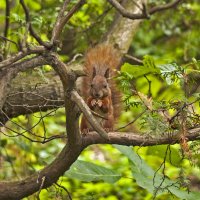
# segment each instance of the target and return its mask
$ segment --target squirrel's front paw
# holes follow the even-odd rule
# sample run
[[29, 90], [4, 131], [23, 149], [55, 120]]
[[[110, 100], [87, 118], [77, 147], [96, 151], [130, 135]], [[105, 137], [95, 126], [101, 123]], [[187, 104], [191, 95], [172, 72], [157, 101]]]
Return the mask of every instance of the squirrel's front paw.
[[97, 102], [96, 102], [98, 106], [98, 107], [102, 107], [103, 104], [101, 100], [97, 100]]
[[97, 103], [97, 102], [94, 98], [91, 102], [91, 106], [94, 107]]

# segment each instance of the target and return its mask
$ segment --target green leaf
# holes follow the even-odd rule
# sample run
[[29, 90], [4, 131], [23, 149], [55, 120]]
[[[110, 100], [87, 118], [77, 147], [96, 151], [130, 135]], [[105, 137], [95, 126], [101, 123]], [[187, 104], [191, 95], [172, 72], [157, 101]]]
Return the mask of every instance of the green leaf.
[[[139, 155], [134, 152], [132, 148], [118, 145], [112, 145], [116, 148], [122, 153], [126, 156], [127, 156], [130, 161], [132, 173], [138, 185], [143, 188], [147, 190], [152, 194], [154, 195], [155, 194], [155, 190], [156, 192], [156, 195], [168, 193], [170, 192], [176, 196], [181, 199], [191, 200], [196, 199], [200, 199], [200, 193], [196, 192], [192, 192], [188, 193], [187, 191], [183, 190], [180, 189], [180, 185], [177, 181], [173, 181], [166, 177], [163, 180], [163, 176], [159, 174], [155, 171], [149, 166], [147, 164]], [[159, 189], [156, 191], [156, 188]]]
[[113, 183], [117, 181], [121, 178], [121, 175], [117, 173], [113, 170], [85, 161], [78, 160], [71, 166], [70, 170], [65, 173], [66, 176], [70, 178], [73, 178], [78, 179], [82, 181], [88, 182], [95, 181], [104, 181], [109, 183]]
[[154, 58], [148, 55], [145, 55], [143, 60], [143, 64], [146, 68], [155, 69], [156, 67], [155, 63]]
[[166, 80], [167, 84], [170, 85], [172, 84], [179, 79], [183, 78], [181, 70], [179, 66], [175, 63], [172, 63], [168, 64], [163, 64], [158, 66], [160, 69], [162, 75]]
[[126, 72], [133, 76], [135, 78], [136, 78], [149, 74], [155, 74], [159, 73], [159, 70], [156, 68], [150, 68], [143, 66], [132, 65], [127, 63], [125, 63], [122, 68], [122, 71]]
[[19, 15], [15, 13], [12, 13], [11, 15], [11, 19], [13, 19], [13, 21], [20, 23], [24, 23], [25, 22], [24, 18]]
[[123, 146], [115, 145], [114, 145], [118, 150], [126, 156], [127, 156], [130, 161], [132, 173], [138, 185], [143, 188], [146, 189], [152, 194], [154, 193], [153, 179], [155, 171], [145, 163], [144, 160], [139, 157], [132, 149], [133, 148]]
[[176, 63], [171, 63], [169, 64], [165, 64], [159, 65], [159, 67], [161, 71], [162, 74], [166, 74], [171, 73], [178, 70], [178, 67]]
[[157, 68], [153, 60], [150, 56], [145, 56], [144, 60], [143, 61], [143, 65], [144, 63], [143, 67], [142, 65], [140, 66], [136, 65], [132, 65], [128, 63], [125, 63], [122, 67], [121, 71], [124, 72], [128, 73], [135, 78], [137, 78], [145, 75], [152, 74], [160, 74], [160, 72], [159, 68]]

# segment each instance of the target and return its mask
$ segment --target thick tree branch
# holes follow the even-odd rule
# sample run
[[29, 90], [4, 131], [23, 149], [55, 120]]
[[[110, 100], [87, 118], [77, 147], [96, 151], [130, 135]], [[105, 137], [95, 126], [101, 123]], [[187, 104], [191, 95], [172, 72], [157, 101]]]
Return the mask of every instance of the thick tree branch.
[[2, 68], [7, 67], [7, 66], [12, 64], [20, 60], [21, 59], [25, 58], [27, 55], [36, 54], [44, 53], [45, 52], [45, 48], [42, 46], [38, 46], [34, 48], [30, 48], [22, 52], [17, 53], [17, 54], [12, 56], [7, 59], [2, 61], [1, 63], [0, 61], [0, 68]]
[[[50, 109], [58, 108], [60, 107], [64, 107], [64, 93], [62, 83], [58, 75], [53, 71], [41, 73], [40, 71], [34, 70], [31, 74], [27, 73], [26, 75], [19, 73], [17, 77], [11, 82], [10, 88], [10, 92], [7, 97], [3, 110], [6, 114], [2, 113], [0, 115], [1, 122], [5, 123], [9, 119], [15, 117], [19, 115], [30, 114], [35, 112], [46, 111]], [[82, 66], [78, 64], [71, 63], [68, 67], [78, 76], [83, 75]], [[76, 84], [79, 90], [82, 84], [79, 79]]]
[[42, 75], [37, 71], [33, 72], [34, 73], [23, 75], [25, 74], [19, 74], [11, 83], [11, 88], [10, 92], [7, 97], [5, 104], [3, 108], [3, 111], [0, 116], [1, 122], [4, 123], [8, 120], [19, 115], [30, 114], [37, 112], [44, 111], [57, 108], [64, 107], [64, 99], [63, 88], [59, 77], [53, 72], [49, 72]]
[[[0, 182], [0, 199], [9, 200], [17, 200], [29, 195], [39, 190], [42, 182], [42, 178], [45, 177], [45, 180], [42, 188], [46, 188], [57, 181], [59, 177], [65, 172], [78, 157], [83, 149], [90, 145], [95, 144], [116, 144], [130, 146], [147, 146], [167, 144], [172, 144], [179, 143], [180, 140], [178, 132], [170, 133], [170, 135], [163, 136], [159, 138], [160, 137], [154, 137], [146, 135], [140, 135], [133, 133], [118, 133], [114, 132], [112, 133], [108, 133], [109, 137], [109, 140], [101, 137], [101, 136], [94, 132], [91, 132], [82, 138], [82, 145], [75, 145], [70, 148], [66, 145], [58, 156], [50, 165], [46, 167], [41, 171], [25, 179], [20, 181], [10, 182]], [[200, 128], [199, 128], [189, 130], [186, 136], [190, 141], [195, 140], [200, 140], [200, 133], [199, 135]], [[12, 188], [12, 190], [9, 189]]]
[[[87, 134], [87, 135], [83, 137], [83, 144], [86, 148], [88, 145], [97, 144], [116, 144], [130, 146], [150, 146], [168, 144], [173, 144], [180, 143], [180, 136], [179, 131], [174, 131], [173, 133], [167, 134], [162, 134], [162, 136], [156, 136], [143, 134], [139, 133], [123, 132], [112, 132], [108, 133], [109, 139], [110, 140], [101, 137], [97, 134], [95, 132], [91, 132]], [[188, 131], [187, 135], [184, 136], [188, 139], [188, 141], [200, 140], [200, 128], [196, 128]]]
[[12, 74], [12, 78], [14, 78], [17, 74], [17, 73], [21, 72], [26, 71], [29, 69], [32, 69], [38, 66], [41, 66], [49, 63], [45, 60], [44, 56], [40, 55], [38, 56], [37, 56], [18, 62], [14, 63], [8, 66], [5, 70], [6, 71], [11, 74]]
[[[76, 75], [62, 62], [59, 59], [56, 54], [51, 53], [45, 58], [44, 56], [40, 56], [30, 59], [33, 63], [30, 63], [30, 66], [26, 67], [25, 68], [24, 63], [28, 64], [28, 61], [23, 62], [19, 63], [15, 63], [5, 69], [13, 69], [17, 68], [17, 72], [18, 71], [26, 69], [30, 67], [34, 67], [37, 63], [35, 60], [35, 64], [33, 60], [39, 57], [47, 63], [52, 65], [59, 75], [63, 85], [65, 96], [64, 94], [67, 119], [67, 125], [68, 143], [56, 159], [49, 165], [37, 174], [35, 174], [21, 181], [13, 182], [5, 183], [7, 182], [0, 182], [0, 199], [9, 200], [15, 199], [20, 199], [44, 188], [48, 187], [57, 181], [60, 176], [66, 171], [77, 158], [80, 154], [82, 150], [81, 139], [79, 132], [79, 125], [78, 121], [79, 117], [79, 113], [78, 109], [73, 102], [71, 102], [68, 95], [70, 94], [72, 89], [75, 87], [74, 84], [76, 79]], [[12, 192], [8, 192], [10, 187], [12, 188]]]
[[109, 139], [107, 134], [106, 132], [99, 124], [95, 119], [92, 114], [90, 110], [90, 109], [85, 102], [79, 95], [76, 91], [72, 91], [71, 94], [71, 98], [74, 103], [76, 103], [85, 116], [87, 120], [88, 120], [90, 124], [97, 133], [102, 137], [106, 139]]
[[0, 110], [1, 110], [3, 106], [6, 99], [8, 92], [9, 94], [10, 84], [11, 80], [20, 72], [21, 72], [25, 71], [29, 69], [33, 69], [35, 67], [43, 65], [47, 63], [43, 57], [44, 56], [37, 56], [26, 60], [24, 60], [20, 62], [12, 64], [8, 67], [1, 71], [0, 76]]
[[71, 95], [71, 92], [75, 89], [76, 85], [75, 83], [78, 77], [77, 74], [61, 61], [60, 60], [57, 55], [52, 53], [50, 57], [47, 60], [52, 66], [59, 76], [61, 80], [63, 86], [64, 92], [65, 109], [66, 113], [66, 127], [68, 139], [68, 143], [70, 147], [75, 145], [77, 144], [81, 145], [81, 139], [79, 129], [79, 119], [80, 113], [78, 108], [74, 102], [70, 100]]
[[60, 176], [64, 174], [78, 157], [80, 154], [82, 150], [82, 146], [80, 145], [73, 145], [75, 146], [70, 148], [68, 147], [70, 146], [66, 145], [56, 159], [49, 165], [42, 170], [36, 173], [29, 177], [19, 181], [8, 182], [2, 181], [4, 182], [0, 182], [0, 199], [5, 200], [19, 200], [32, 194], [38, 191], [40, 188], [42, 182], [42, 178], [45, 177], [45, 182], [44, 180], [43, 188], [47, 188], [48, 187], [57, 181]]

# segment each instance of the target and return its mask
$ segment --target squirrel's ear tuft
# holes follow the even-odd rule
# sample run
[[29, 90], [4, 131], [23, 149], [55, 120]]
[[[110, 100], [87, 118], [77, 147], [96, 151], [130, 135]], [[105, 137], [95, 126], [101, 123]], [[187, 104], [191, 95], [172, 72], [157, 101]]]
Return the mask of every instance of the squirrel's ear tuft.
[[104, 78], [105, 77], [107, 80], [109, 77], [109, 73], [110, 69], [108, 68], [105, 72]]
[[97, 68], [93, 67], [93, 79], [96, 75], [96, 69]]

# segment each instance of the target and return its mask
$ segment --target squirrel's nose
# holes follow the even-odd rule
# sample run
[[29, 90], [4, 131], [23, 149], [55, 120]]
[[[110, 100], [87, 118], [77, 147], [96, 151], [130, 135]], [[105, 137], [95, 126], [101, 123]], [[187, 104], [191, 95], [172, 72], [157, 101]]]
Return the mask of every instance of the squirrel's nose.
[[95, 97], [98, 98], [100, 97], [100, 94], [99, 93], [95, 93]]

